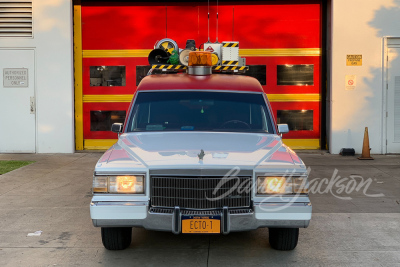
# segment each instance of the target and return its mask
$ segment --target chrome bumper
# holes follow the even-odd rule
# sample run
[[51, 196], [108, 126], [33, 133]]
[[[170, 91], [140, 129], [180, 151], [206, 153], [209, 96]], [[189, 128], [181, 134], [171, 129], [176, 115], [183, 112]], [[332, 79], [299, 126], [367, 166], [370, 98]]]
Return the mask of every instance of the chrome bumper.
[[150, 230], [167, 231], [179, 234], [181, 231], [181, 216], [189, 213], [199, 215], [208, 215], [208, 212], [221, 215], [221, 232], [225, 234], [231, 232], [248, 231], [263, 227], [276, 228], [307, 228], [311, 219], [312, 207], [310, 202], [298, 202], [289, 204], [283, 203], [255, 203], [251, 209], [229, 209], [225, 207], [221, 210], [208, 211], [181, 210], [178, 206], [173, 209], [165, 209], [149, 208], [148, 202], [92, 202], [90, 209], [93, 225], [97, 227], [142, 227]]

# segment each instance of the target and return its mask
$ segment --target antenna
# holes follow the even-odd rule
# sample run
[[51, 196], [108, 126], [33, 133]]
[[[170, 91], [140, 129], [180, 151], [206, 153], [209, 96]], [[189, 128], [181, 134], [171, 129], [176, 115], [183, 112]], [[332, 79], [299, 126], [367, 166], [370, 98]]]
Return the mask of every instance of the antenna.
[[218, 0], [217, 1], [217, 18], [216, 33], [216, 43], [220, 43], [218, 41], [218, 20], [219, 22], [218, 17]]
[[210, 12], [209, 7], [209, 0], [208, 1], [208, 43], [210, 43], [210, 39], [209, 28]]

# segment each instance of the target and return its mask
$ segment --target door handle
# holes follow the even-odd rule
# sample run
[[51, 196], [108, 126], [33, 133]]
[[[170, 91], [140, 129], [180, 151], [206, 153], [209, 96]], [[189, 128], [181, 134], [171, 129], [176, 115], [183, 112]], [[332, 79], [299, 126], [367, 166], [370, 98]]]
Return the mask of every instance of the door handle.
[[35, 114], [35, 97], [30, 97], [30, 114]]

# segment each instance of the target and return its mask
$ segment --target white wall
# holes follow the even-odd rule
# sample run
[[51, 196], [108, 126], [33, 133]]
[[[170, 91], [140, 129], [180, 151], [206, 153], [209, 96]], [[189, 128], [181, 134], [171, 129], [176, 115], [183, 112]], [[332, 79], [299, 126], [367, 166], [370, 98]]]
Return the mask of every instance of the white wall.
[[[336, 154], [344, 147], [354, 147], [357, 153], [361, 153], [364, 131], [364, 127], [369, 127], [371, 153], [383, 153], [382, 117], [382, 72], [383, 36], [400, 36], [400, 0], [332, 0], [331, 7], [332, 16], [331, 27], [331, 61], [329, 82], [330, 92], [330, 125], [329, 142], [330, 152]], [[70, 153], [74, 151], [74, 106], [73, 61], [72, 0], [33, 0], [33, 24], [34, 38], [0, 38], [0, 48], [34, 48], [36, 61], [36, 98], [37, 103], [36, 125], [36, 152], [41, 153]], [[363, 65], [359, 67], [346, 66], [346, 54], [363, 54]], [[345, 91], [345, 75], [357, 75], [357, 85], [354, 91]]]
[[[382, 124], [383, 120], [382, 109], [383, 99], [382, 95], [383, 85], [382, 77], [383, 43], [383, 36], [400, 36], [400, 0], [382, 0], [378, 1], [372, 0], [332, 0], [331, 12], [332, 18], [331, 47], [330, 95], [331, 103], [330, 117], [331, 122], [330, 143], [330, 153], [337, 154], [343, 148], [354, 148], [357, 153], [361, 153], [365, 126], [369, 128], [369, 139], [372, 154], [380, 154], [384, 152], [382, 144], [386, 138], [382, 133]], [[346, 66], [346, 58], [347, 54], [363, 54], [363, 63], [361, 67], [351, 66]], [[356, 89], [352, 91], [345, 90], [345, 75], [356, 75]]]
[[[36, 81], [35, 91], [36, 101], [36, 153], [70, 153], [74, 152], [74, 107], [73, 60], [72, 0], [33, 0], [33, 38], [0, 38], [0, 48], [31, 48], [35, 49]], [[10, 140], [11, 143], [18, 140]]]

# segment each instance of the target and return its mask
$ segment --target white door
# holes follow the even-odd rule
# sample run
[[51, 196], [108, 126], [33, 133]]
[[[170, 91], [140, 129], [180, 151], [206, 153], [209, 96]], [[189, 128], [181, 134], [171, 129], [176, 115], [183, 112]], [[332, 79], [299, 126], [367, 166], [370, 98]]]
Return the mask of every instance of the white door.
[[6, 50], [0, 49], [0, 153], [34, 153], [36, 140], [35, 115], [35, 103], [34, 76], [34, 50]]
[[387, 112], [386, 116], [387, 134], [387, 153], [400, 153], [400, 38], [389, 38], [388, 41], [388, 65], [387, 74], [388, 79], [387, 84]]

